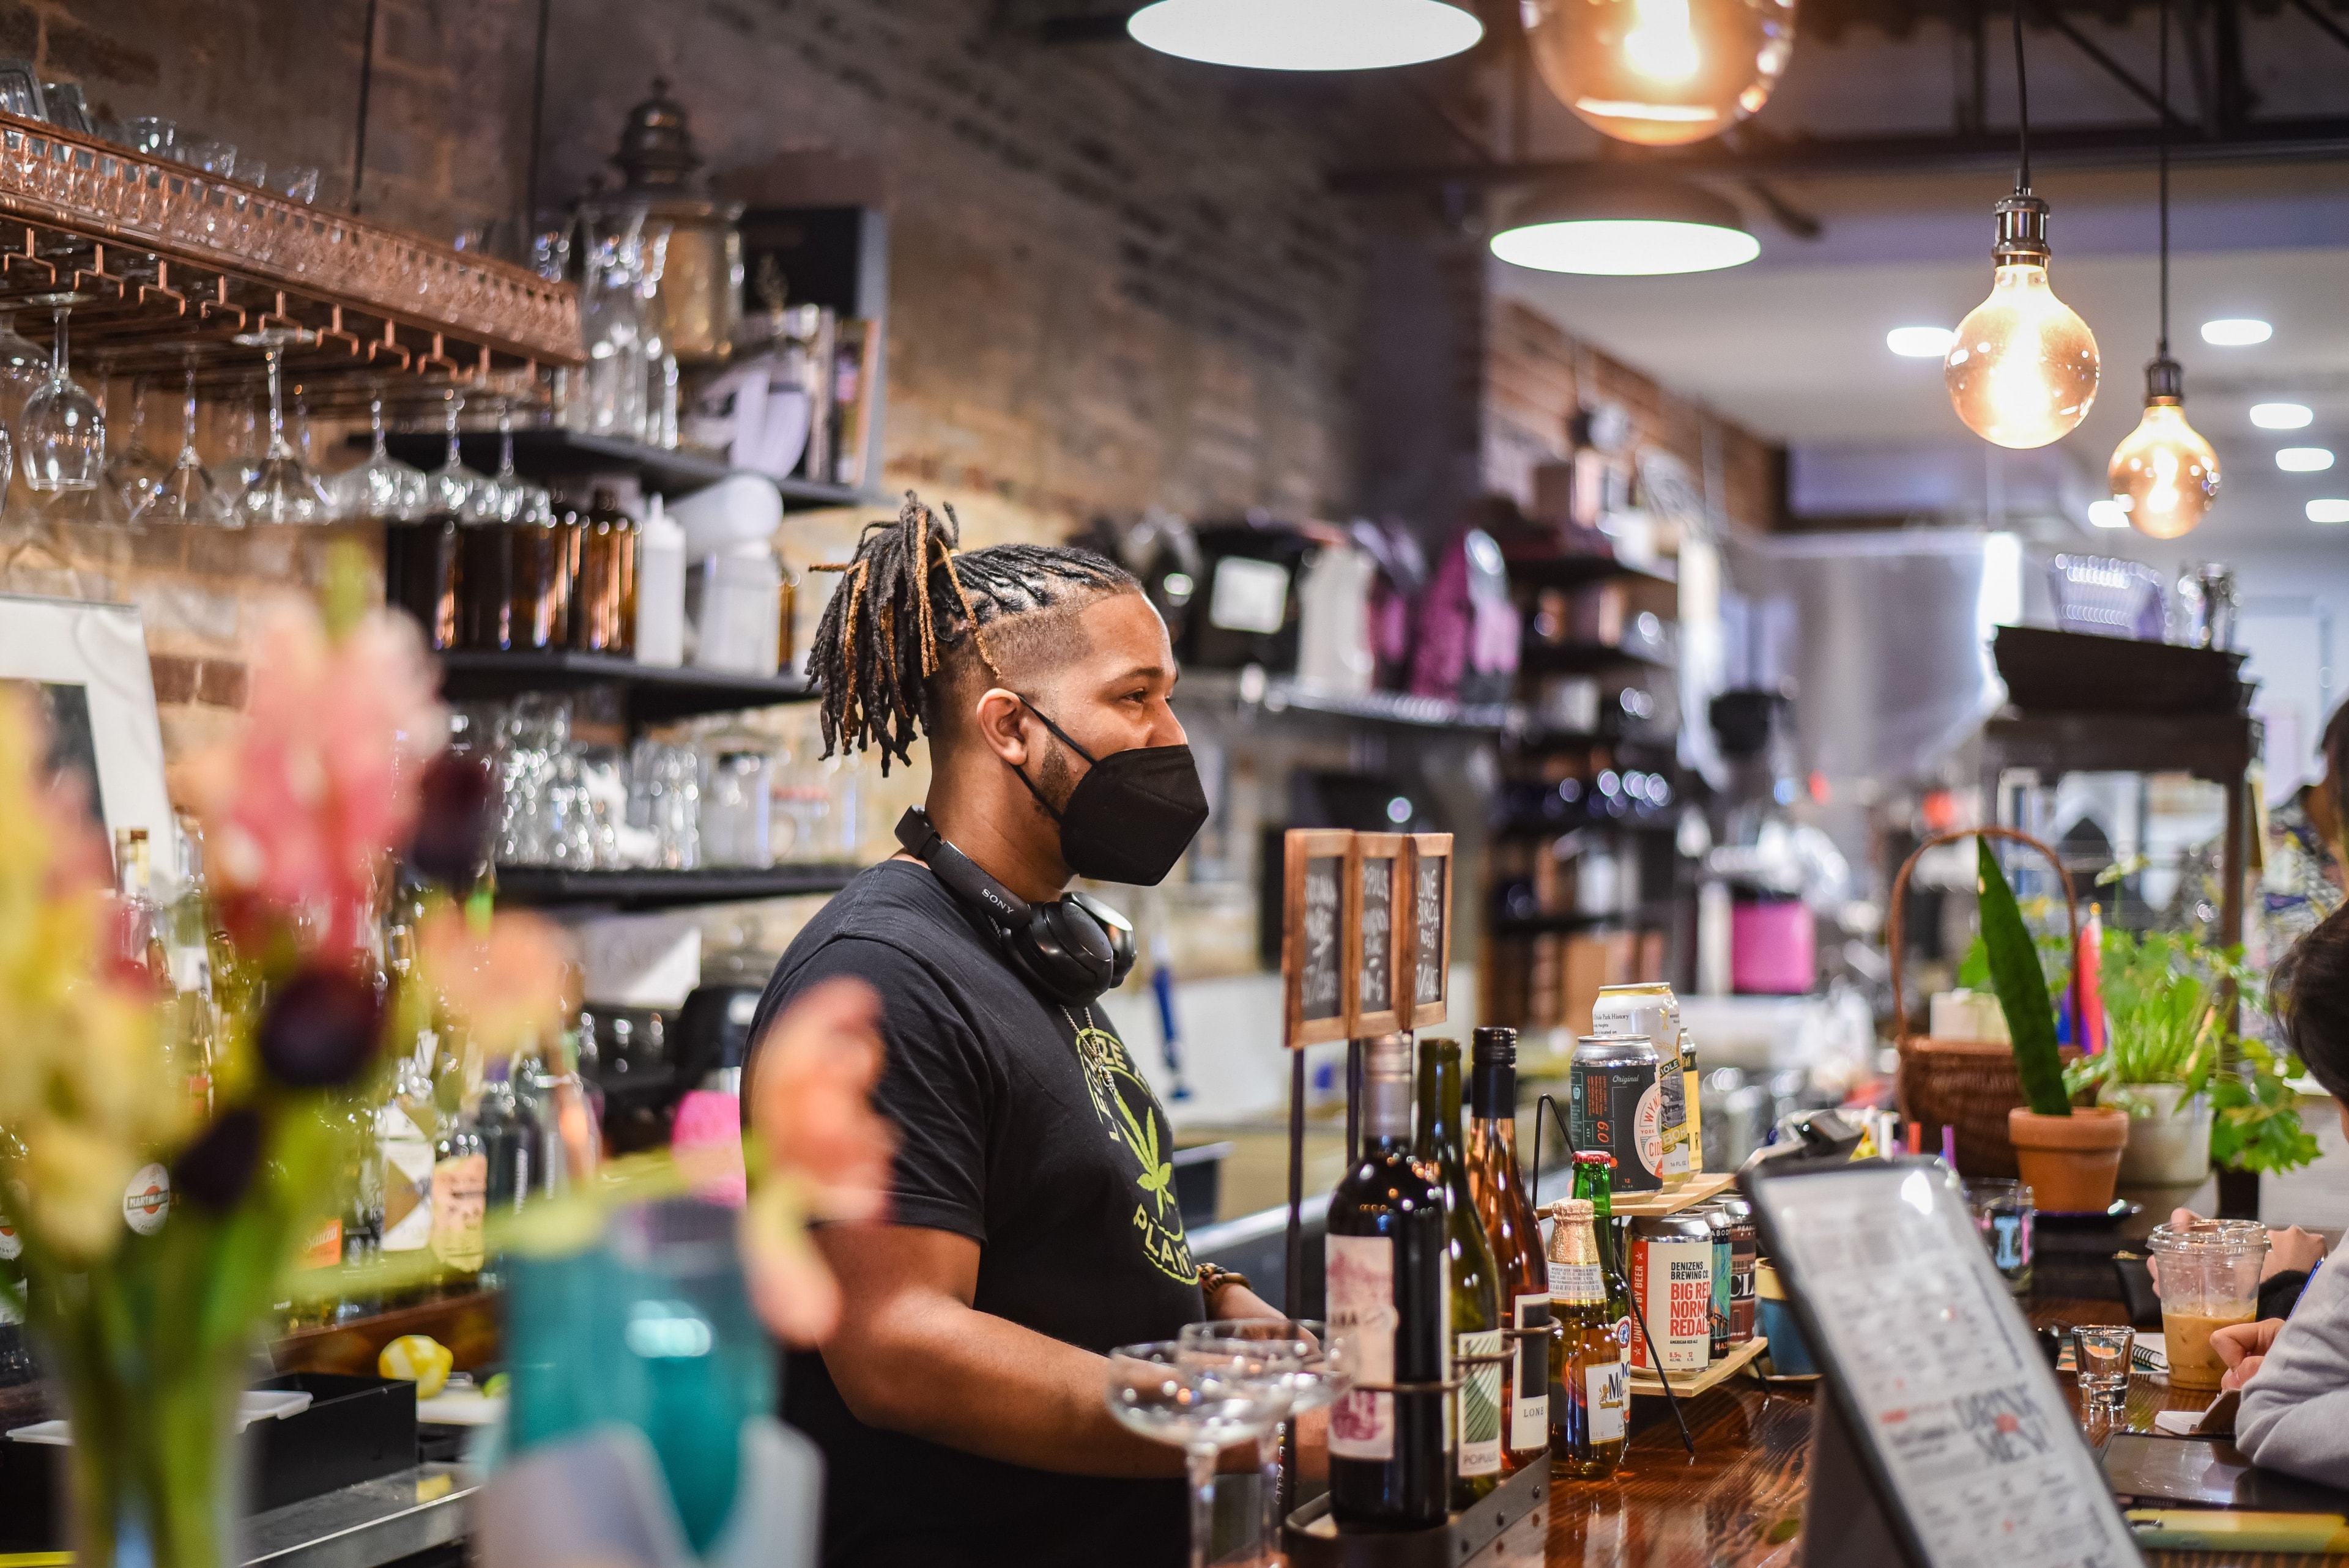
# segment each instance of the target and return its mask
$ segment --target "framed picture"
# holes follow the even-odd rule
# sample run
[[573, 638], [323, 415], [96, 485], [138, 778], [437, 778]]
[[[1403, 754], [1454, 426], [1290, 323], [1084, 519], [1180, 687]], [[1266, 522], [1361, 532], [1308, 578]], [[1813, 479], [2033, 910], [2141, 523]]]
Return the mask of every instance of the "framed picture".
[[42, 85], [31, 61], [20, 59], [0, 59], [0, 111], [27, 119], [47, 120], [47, 110]]
[[137, 607], [0, 594], [0, 684], [31, 694], [49, 722], [52, 769], [81, 776], [85, 797], [110, 847], [115, 830], [144, 828], [157, 865], [171, 867], [177, 827], [166, 789], [163, 749], [142, 619]]
[[1446, 1021], [1451, 947], [1450, 907], [1452, 895], [1453, 836], [1445, 832], [1411, 835], [1409, 886], [1410, 964], [1411, 982], [1407, 1027], [1416, 1028]]
[[1346, 877], [1346, 949], [1355, 970], [1355, 983], [1349, 990], [1348, 1037], [1361, 1038], [1404, 1029], [1410, 1006], [1408, 970], [1410, 932], [1407, 836], [1394, 833], [1355, 833], [1349, 847]]
[[1344, 830], [1289, 830], [1284, 838], [1282, 944], [1285, 1045], [1295, 1047], [1346, 1038], [1353, 971], [1347, 959], [1347, 878], [1349, 846], [1354, 835]]

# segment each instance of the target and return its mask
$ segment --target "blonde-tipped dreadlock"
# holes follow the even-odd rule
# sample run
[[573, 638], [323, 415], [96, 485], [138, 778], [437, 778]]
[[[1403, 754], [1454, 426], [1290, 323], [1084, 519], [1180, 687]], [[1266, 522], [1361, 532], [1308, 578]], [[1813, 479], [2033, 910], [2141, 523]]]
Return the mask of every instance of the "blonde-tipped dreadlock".
[[1100, 554], [1068, 547], [1008, 544], [958, 553], [959, 522], [949, 504], [939, 516], [910, 491], [896, 520], [867, 524], [851, 561], [814, 568], [844, 575], [824, 609], [805, 668], [821, 693], [821, 723], [826, 756], [877, 745], [885, 774], [892, 758], [910, 763], [910, 743], [919, 735], [936, 731], [936, 677], [966, 643], [987, 671], [1001, 676], [983, 630], [1001, 621], [1045, 611], [1077, 608], [1104, 594], [1133, 590], [1138, 585], [1122, 568]]

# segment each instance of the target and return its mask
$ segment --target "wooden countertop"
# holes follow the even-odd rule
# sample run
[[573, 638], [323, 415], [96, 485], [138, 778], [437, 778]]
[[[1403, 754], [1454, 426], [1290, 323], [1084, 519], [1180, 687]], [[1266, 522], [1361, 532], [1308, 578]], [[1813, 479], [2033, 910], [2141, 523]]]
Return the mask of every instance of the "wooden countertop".
[[[1771, 1387], [1741, 1374], [1684, 1407], [1698, 1451], [1691, 1460], [1668, 1416], [1633, 1436], [1617, 1474], [1603, 1481], [1556, 1481], [1546, 1556], [1548, 1568], [1607, 1568], [1631, 1563], [1653, 1568], [1795, 1568], [1798, 1562], [1815, 1384]], [[2143, 1556], [2153, 1568], [2318, 1568], [2339, 1560], [2312, 1554], [2147, 1552]], [[2200, 1408], [2210, 1395], [2173, 1391], [2163, 1375], [2137, 1375], [2121, 1420], [2124, 1429], [2152, 1430], [2154, 1412], [2171, 1408]], [[2037, 1304], [2030, 1314], [2037, 1324], [2127, 1321], [2116, 1304], [2052, 1301]], [[2090, 1440], [2101, 1443], [2106, 1431], [2091, 1430]]]

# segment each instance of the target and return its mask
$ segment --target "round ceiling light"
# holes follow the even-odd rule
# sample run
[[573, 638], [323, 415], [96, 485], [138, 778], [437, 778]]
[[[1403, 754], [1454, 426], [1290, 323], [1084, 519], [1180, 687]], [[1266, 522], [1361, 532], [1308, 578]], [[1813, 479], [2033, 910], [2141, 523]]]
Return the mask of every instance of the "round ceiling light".
[[1417, 63], [1457, 54], [1475, 45], [1483, 36], [1483, 26], [1472, 13], [1444, 0], [1154, 0], [1128, 18], [1127, 31], [1136, 41], [1158, 52], [1203, 63], [1271, 70], [1334, 71], [1373, 69]]
[[2306, 505], [2305, 515], [2311, 522], [2325, 524], [2349, 523], [2349, 499], [2328, 498], [2310, 500]]
[[2092, 525], [2100, 529], [2125, 529], [2130, 526], [2128, 510], [2116, 500], [2106, 498], [2089, 502], [2087, 509], [2088, 519]]
[[1665, 181], [1634, 182], [1594, 183], [1538, 191], [1518, 203], [1489, 243], [1493, 253], [1505, 262], [1535, 270], [1592, 275], [1662, 275], [1717, 270], [1750, 263], [1760, 251], [1733, 204], [1699, 188]]
[[1952, 329], [1938, 326], [1911, 325], [1892, 328], [1887, 334], [1887, 346], [1897, 356], [1940, 360], [1945, 356], [1955, 335]]
[[2279, 470], [2289, 472], [2317, 472], [2328, 470], [2334, 466], [2335, 455], [2330, 449], [2311, 447], [2282, 448], [2274, 455]]
[[2287, 402], [2268, 402], [2253, 405], [2250, 410], [2250, 418], [2252, 424], [2261, 428], [2282, 430], [2304, 428], [2313, 422], [2313, 410], [2305, 405]]
[[2223, 318], [2205, 322], [2200, 328], [2200, 335], [2207, 344], [2219, 346], [2246, 346], [2266, 342], [2272, 335], [2272, 325], [2266, 321], [2254, 318]]

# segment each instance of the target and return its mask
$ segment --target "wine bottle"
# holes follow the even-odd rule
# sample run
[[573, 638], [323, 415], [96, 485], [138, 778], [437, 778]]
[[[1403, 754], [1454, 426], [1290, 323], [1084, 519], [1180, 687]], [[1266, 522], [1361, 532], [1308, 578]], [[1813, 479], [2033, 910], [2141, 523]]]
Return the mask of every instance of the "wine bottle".
[[1547, 1259], [1552, 1313], [1558, 1326], [1559, 1382], [1552, 1397], [1550, 1449], [1555, 1468], [1577, 1479], [1599, 1479], [1614, 1472], [1626, 1443], [1629, 1400], [1628, 1370], [1610, 1311], [1591, 1200], [1565, 1199], [1550, 1208], [1555, 1220]]
[[1516, 1030], [1487, 1026], [1474, 1031], [1470, 1076], [1467, 1171], [1475, 1210], [1495, 1260], [1509, 1325], [1524, 1336], [1511, 1342], [1503, 1465], [1510, 1472], [1548, 1452], [1550, 1287], [1541, 1253], [1538, 1222], [1524, 1187], [1515, 1143]]
[[1461, 1053], [1457, 1042], [1433, 1038], [1420, 1045], [1417, 1158], [1436, 1173], [1445, 1203], [1449, 1332], [1459, 1390], [1449, 1398], [1448, 1438], [1454, 1449], [1453, 1509], [1466, 1509], [1498, 1485], [1503, 1449], [1502, 1354], [1507, 1342], [1501, 1330], [1499, 1272], [1469, 1188], [1461, 1132], [1463, 1106]]
[[[1412, 1155], [1412, 1071], [1409, 1037], [1391, 1035], [1367, 1042], [1362, 1091], [1363, 1151], [1331, 1196], [1326, 1248], [1327, 1315], [1331, 1336], [1342, 1344], [1357, 1384], [1433, 1386], [1448, 1377], [1444, 1200], [1434, 1173]], [[1350, 1390], [1332, 1406], [1329, 1432], [1330, 1512], [1341, 1529], [1401, 1531], [1439, 1527], [1446, 1519], [1449, 1484], [1444, 1398], [1438, 1388], [1397, 1392]]]

